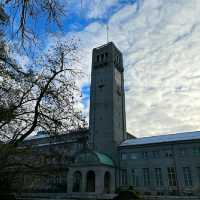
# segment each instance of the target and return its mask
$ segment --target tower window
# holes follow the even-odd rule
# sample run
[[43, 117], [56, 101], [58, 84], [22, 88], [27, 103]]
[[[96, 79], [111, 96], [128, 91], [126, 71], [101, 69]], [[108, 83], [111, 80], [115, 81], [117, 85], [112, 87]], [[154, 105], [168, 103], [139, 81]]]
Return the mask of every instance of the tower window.
[[106, 60], [108, 57], [108, 53], [106, 51], [105, 56]]
[[105, 60], [104, 59], [104, 54], [101, 54], [101, 61]]
[[97, 56], [97, 62], [99, 62], [99, 60], [100, 56], [98, 54]]
[[97, 87], [102, 88], [105, 86], [102, 84]]

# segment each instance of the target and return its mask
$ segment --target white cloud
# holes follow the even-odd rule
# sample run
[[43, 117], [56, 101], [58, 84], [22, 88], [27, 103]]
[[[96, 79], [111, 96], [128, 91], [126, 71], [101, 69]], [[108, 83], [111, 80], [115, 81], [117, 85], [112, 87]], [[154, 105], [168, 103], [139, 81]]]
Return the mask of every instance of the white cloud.
[[[116, 43], [123, 53], [124, 57], [125, 75], [125, 83], [128, 90], [126, 94], [127, 125], [128, 131], [138, 136], [153, 135], [163, 133], [170, 133], [194, 130], [200, 129], [200, 100], [200, 58], [199, 54], [200, 50], [200, 39], [199, 35], [200, 29], [200, 20], [199, 16], [200, 10], [200, 0], [194, 0], [187, 1], [183, 0], [173, 1], [175, 0], [138, 0], [136, 4], [129, 4], [124, 6], [110, 17], [109, 22], [109, 38]], [[106, 41], [106, 25], [97, 21], [96, 20], [79, 32], [67, 33], [66, 38], [70, 35], [75, 35], [81, 39], [81, 60], [84, 72], [89, 75], [82, 80], [81, 84], [88, 84], [90, 76], [92, 48], [105, 43]], [[96, 18], [106, 11], [102, 9], [100, 14], [95, 9], [93, 14], [87, 15]], [[108, 1], [112, 3], [108, 6], [114, 6], [115, 1]]]

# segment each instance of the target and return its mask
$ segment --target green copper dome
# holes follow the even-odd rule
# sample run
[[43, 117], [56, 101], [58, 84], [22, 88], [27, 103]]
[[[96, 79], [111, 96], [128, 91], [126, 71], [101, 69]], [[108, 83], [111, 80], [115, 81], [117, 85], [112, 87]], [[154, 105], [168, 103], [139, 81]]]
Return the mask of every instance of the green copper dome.
[[111, 166], [114, 166], [114, 164], [111, 158], [106, 155], [95, 151], [89, 150], [85, 150], [80, 152], [75, 156], [75, 163], [80, 164], [99, 164]]

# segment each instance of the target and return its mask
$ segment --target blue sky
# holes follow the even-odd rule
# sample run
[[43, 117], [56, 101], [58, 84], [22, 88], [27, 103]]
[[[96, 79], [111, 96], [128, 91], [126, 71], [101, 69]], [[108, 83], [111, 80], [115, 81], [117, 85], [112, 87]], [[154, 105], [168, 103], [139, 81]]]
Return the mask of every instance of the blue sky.
[[[124, 57], [125, 76], [126, 98], [127, 128], [129, 132], [138, 136], [145, 136], [196, 130], [200, 129], [200, 41], [200, 20], [199, 16], [200, 10], [200, 0], [105, 0], [82, 0], [82, 5], [80, 0], [67, 0], [68, 6], [68, 10], [66, 18], [64, 21], [64, 33], [60, 36], [59, 40], [67, 40], [73, 37], [80, 39], [80, 46], [78, 54], [80, 59], [79, 67], [82, 69], [85, 75], [78, 83], [83, 94], [83, 98], [79, 106], [88, 117], [89, 109], [89, 92], [92, 48], [106, 43], [106, 24], [109, 24], [109, 40], [114, 42], [122, 52]], [[53, 42], [53, 38], [49, 36], [45, 41], [49, 43]]]

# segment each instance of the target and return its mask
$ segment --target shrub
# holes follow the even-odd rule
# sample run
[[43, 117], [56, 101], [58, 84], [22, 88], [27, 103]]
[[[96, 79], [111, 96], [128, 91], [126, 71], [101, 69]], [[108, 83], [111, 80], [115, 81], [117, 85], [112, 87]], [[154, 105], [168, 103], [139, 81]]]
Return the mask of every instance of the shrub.
[[113, 200], [142, 200], [142, 198], [139, 194], [139, 193], [134, 190], [132, 186], [130, 186], [125, 188], [121, 187], [116, 190], [116, 193], [118, 193], [118, 197], [117, 195]]

